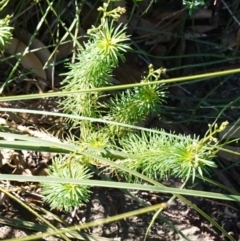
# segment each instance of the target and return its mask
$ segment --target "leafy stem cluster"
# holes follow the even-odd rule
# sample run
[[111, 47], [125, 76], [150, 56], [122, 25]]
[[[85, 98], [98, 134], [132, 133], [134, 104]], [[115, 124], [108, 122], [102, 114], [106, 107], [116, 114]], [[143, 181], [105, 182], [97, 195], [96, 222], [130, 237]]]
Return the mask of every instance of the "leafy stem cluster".
[[[10, 41], [12, 37], [12, 33], [13, 27], [9, 26], [10, 24], [11, 16], [8, 15], [4, 17], [6, 18], [0, 19], [0, 51], [2, 51], [3, 47], [5, 47]], [[10, 0], [4, 0], [0, 1], [0, 13], [5, 8], [9, 1]]]
[[[98, 148], [99, 152], [95, 151], [95, 153], [131, 170], [140, 172], [152, 179], [162, 179], [173, 176], [187, 180], [191, 177], [193, 181], [197, 173], [203, 176], [210, 173], [210, 168], [217, 166], [212, 160], [216, 153], [218, 142], [213, 135], [225, 128], [226, 122], [220, 126], [209, 126], [209, 130], [203, 138], [187, 135], [176, 135], [162, 131], [137, 133], [113, 124], [99, 125], [86, 121], [78, 122], [70, 120], [75, 126], [79, 126], [81, 133], [78, 145], [85, 148], [92, 147]], [[119, 61], [124, 61], [124, 52], [131, 50], [128, 44], [129, 38], [126, 33], [127, 26], [121, 24], [116, 26], [115, 22], [125, 10], [121, 7], [108, 11], [110, 1], [98, 9], [104, 14], [98, 27], [93, 27], [88, 32], [89, 40], [78, 50], [76, 63], [72, 63], [68, 65], [69, 70], [63, 83], [63, 91], [71, 91], [86, 90], [112, 85], [110, 79], [113, 69], [117, 67]], [[153, 82], [160, 79], [164, 69], [155, 69], [150, 64], [148, 74], [142, 78], [141, 83], [153, 83], [137, 87], [116, 93], [96, 92], [76, 94], [68, 97], [60, 104], [64, 111], [72, 114], [105, 119], [111, 121], [134, 125], [143, 120], [150, 114], [160, 114], [162, 105], [166, 100], [166, 87], [162, 84], [157, 84]], [[78, 185], [54, 184], [47, 183], [42, 185], [46, 201], [50, 203], [52, 208], [58, 208], [69, 211], [88, 199], [90, 191], [87, 187]], [[69, 156], [55, 159], [52, 166], [49, 170], [49, 174], [56, 177], [87, 179], [92, 176], [88, 167], [93, 164], [101, 167], [101, 161], [91, 159], [78, 153], [73, 153]], [[130, 181], [139, 181], [125, 171], [107, 166], [106, 169], [119, 175]], [[126, 155], [123, 159], [111, 154], [113, 150]], [[101, 150], [107, 151], [110, 155], [106, 157]]]
[[[217, 166], [212, 159], [215, 157], [218, 150], [218, 141], [215, 136], [219, 132], [223, 131], [229, 123], [224, 121], [219, 127], [216, 123], [214, 126], [210, 125], [205, 137], [201, 139], [199, 137], [187, 135], [174, 135], [161, 130], [161, 134], [149, 133], [143, 132], [139, 135], [130, 133], [120, 140], [121, 151], [130, 154], [130, 158], [116, 160], [118, 163], [131, 170], [137, 171], [142, 173], [146, 176], [153, 179], [166, 179], [172, 176], [187, 180], [191, 177], [193, 182], [197, 174], [204, 178], [204, 176], [209, 174], [211, 168], [216, 168]], [[127, 175], [127, 173], [123, 173], [124, 175], [129, 181], [136, 180], [133, 176]], [[119, 172], [117, 169], [113, 171]]]

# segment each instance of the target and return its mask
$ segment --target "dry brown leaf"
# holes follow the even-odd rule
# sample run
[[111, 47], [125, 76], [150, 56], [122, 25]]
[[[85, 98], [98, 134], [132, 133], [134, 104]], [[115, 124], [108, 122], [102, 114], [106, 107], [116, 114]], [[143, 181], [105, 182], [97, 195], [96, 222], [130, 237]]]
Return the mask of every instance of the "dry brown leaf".
[[212, 14], [213, 14], [211, 9], [201, 9], [195, 13], [192, 18], [195, 19], [208, 19], [212, 18]]
[[205, 33], [212, 30], [217, 28], [217, 26], [213, 25], [196, 25], [191, 29], [195, 32], [193, 33]]
[[162, 20], [166, 20], [171, 21], [176, 19], [180, 19], [182, 18], [184, 13], [182, 13], [184, 12], [180, 10], [175, 12], [168, 12], [168, 11], [160, 13], [158, 12], [160, 11], [156, 10], [155, 14], [153, 13], [154, 18], [159, 21]]
[[[34, 38], [31, 43], [30, 48], [32, 50], [38, 50], [34, 52], [34, 53], [41, 62], [43, 66], [44, 64], [48, 62], [50, 65], [52, 62], [49, 58], [51, 54], [47, 47], [39, 40], [40, 39]], [[21, 41], [26, 45], [28, 45], [32, 36], [30, 33], [23, 29], [19, 28], [15, 28], [15, 32], [14, 33], [17, 39]], [[45, 69], [48, 81], [50, 82], [52, 78], [52, 67], [50, 66], [49, 68]]]
[[[41, 62], [34, 53], [29, 52], [27, 53], [23, 56], [21, 56], [22, 53], [24, 53], [27, 47], [24, 43], [13, 37], [8, 45], [6, 45], [6, 52], [7, 52], [12, 55], [15, 55], [15, 58], [20, 59], [21, 57], [21, 63], [22, 67], [30, 71], [40, 78], [39, 84], [42, 91], [43, 90], [44, 90], [46, 85], [42, 82], [44, 81], [46, 82], [47, 81], [47, 77], [45, 71], [43, 70], [43, 66]], [[18, 55], [15, 54], [20, 54]]]

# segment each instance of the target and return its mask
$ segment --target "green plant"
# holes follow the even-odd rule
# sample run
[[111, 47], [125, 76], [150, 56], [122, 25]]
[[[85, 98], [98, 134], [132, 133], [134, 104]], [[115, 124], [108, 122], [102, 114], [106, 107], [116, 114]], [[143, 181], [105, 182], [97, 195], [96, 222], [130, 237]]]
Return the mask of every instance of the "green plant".
[[1, 49], [10, 42], [11, 38], [12, 38], [12, 34], [11, 31], [13, 28], [9, 26], [10, 18], [11, 18], [10, 16], [6, 16], [5, 18], [0, 20], [0, 49]]
[[[10, 24], [11, 16], [7, 15], [4, 19], [0, 19], [0, 50], [3, 50], [3, 46], [4, 48], [10, 41], [12, 37], [12, 33], [11, 32], [13, 29], [14, 28], [9, 26]], [[6, 7], [9, 1], [10, 0], [4, 0], [0, 1], [0, 13]]]
[[183, 5], [185, 5], [188, 10], [190, 15], [194, 15], [192, 14], [206, 3], [205, 2], [204, 0], [183, 0]]
[[[51, 204], [51, 208], [55, 209], [56, 208], [60, 210], [71, 211], [73, 207], [77, 207], [80, 203], [88, 201], [89, 196], [90, 192], [88, 187], [83, 185], [70, 184], [66, 183], [43, 183], [42, 185], [43, 189], [43, 193], [45, 196], [43, 200]], [[63, 157], [55, 158], [52, 165], [48, 170], [48, 174], [53, 177], [66, 178], [83, 179], [81, 180], [89, 179], [93, 176], [91, 174], [79, 161], [78, 163], [75, 159], [72, 163], [71, 159], [71, 155], [67, 159]]]
[[[141, 87], [136, 87], [132, 89], [129, 89], [121, 93], [114, 96], [114, 98], [111, 98], [108, 104], [106, 105], [109, 110], [109, 112], [106, 117], [107, 119], [122, 123], [131, 124], [135, 124], [139, 121], [143, 120], [150, 114], [159, 114], [160, 112], [162, 103], [166, 101], [165, 98], [166, 93], [165, 88], [163, 84], [154, 84]], [[160, 69], [154, 70], [152, 65], [150, 65], [148, 75], [141, 80], [141, 83], [147, 83], [159, 80], [160, 76], [166, 70]], [[119, 134], [123, 130], [120, 126], [110, 126], [111, 133], [115, 134]]]
[[[89, 39], [79, 50], [76, 63], [68, 65], [70, 70], [69, 72], [64, 75], [68, 75], [63, 82], [63, 90], [77, 91], [84, 89], [89, 89], [106, 86], [111, 84], [109, 78], [113, 69], [117, 66], [119, 59], [124, 60], [124, 56], [122, 53], [131, 48], [126, 44], [123, 43], [129, 39], [126, 33], [126, 26], [118, 25], [120, 26], [115, 27], [114, 22], [125, 10], [122, 8], [117, 8], [107, 12], [109, 2], [104, 4], [98, 10], [103, 12], [100, 25], [88, 31]], [[92, 93], [77, 94], [67, 97], [60, 105], [64, 111], [72, 114], [81, 115], [92, 117], [101, 117], [101, 112], [99, 102], [99, 98], [105, 95], [100, 92]], [[81, 145], [87, 145], [95, 147], [105, 147], [108, 138], [103, 131], [97, 132], [97, 129], [88, 121], [77, 122], [71, 119], [70, 120], [74, 126], [79, 126], [80, 123], [81, 132]], [[68, 210], [70, 208], [68, 204], [77, 204], [76, 198], [71, 202], [71, 197], [77, 197], [79, 193], [76, 189], [68, 189], [72, 194], [67, 200], [62, 198], [62, 193], [67, 193], [67, 188], [71, 186], [59, 185], [59, 192], [49, 193], [50, 188], [47, 184], [43, 186], [43, 191], [46, 195], [45, 200], [50, 203], [52, 208], [56, 207], [56, 203], [54, 199], [65, 202], [60, 207], [61, 209]], [[72, 155], [72, 163], [81, 163], [81, 165], [93, 162], [89, 158], [83, 157], [78, 160], [74, 159], [74, 152]], [[81, 202], [87, 201], [87, 195], [85, 199], [83, 194], [78, 203], [81, 204]], [[55, 171], [48, 172], [51, 174], [57, 173]], [[65, 172], [66, 175], [71, 173], [70, 172]], [[66, 165], [66, 169], [71, 167]], [[61, 168], [57, 169], [61, 173]]]
[[[215, 126], [213, 131], [211, 126], [210, 131], [204, 138], [170, 134], [163, 131], [159, 134], [153, 133], [131, 133], [128, 128], [110, 124], [100, 127], [86, 120], [80, 122], [69, 118], [76, 126], [80, 126], [81, 136], [79, 141], [80, 148], [99, 148], [110, 151], [119, 151], [127, 154], [128, 158], [118, 158], [110, 154], [108, 158], [119, 165], [125, 167], [129, 170], [140, 172], [150, 179], [162, 179], [174, 176], [187, 180], [191, 178], [193, 182], [197, 173], [203, 178], [209, 173], [209, 167], [217, 167], [212, 160], [216, 153], [218, 142], [213, 142], [213, 135], [225, 127], [225, 123], [219, 127]], [[89, 41], [81, 48], [77, 58], [77, 62], [68, 65], [70, 71], [66, 73], [67, 77], [63, 82], [63, 91], [74, 91], [102, 87], [110, 85], [109, 78], [120, 60], [124, 60], [123, 52], [130, 49], [126, 41], [130, 39], [126, 34], [126, 26], [115, 27], [114, 22], [124, 10], [119, 8], [108, 11], [106, 2], [99, 10], [103, 12], [100, 25], [89, 30]], [[166, 89], [163, 83], [154, 84], [160, 79], [162, 73], [166, 70], [160, 69], [155, 70], [150, 64], [148, 74], [140, 82], [150, 84], [141, 87], [137, 87], [115, 94], [109, 98], [107, 93], [101, 92], [96, 92], [77, 94], [67, 97], [61, 104], [65, 112], [78, 115], [101, 118], [110, 121], [133, 125], [144, 119], [150, 114], [160, 114], [162, 103], [166, 101]], [[88, 194], [84, 200], [84, 194], [77, 200], [78, 190], [66, 185], [57, 185], [58, 192], [49, 193], [51, 189], [46, 182], [43, 186], [43, 192], [46, 196], [45, 200], [50, 203], [52, 208], [56, 207], [55, 199], [64, 202], [58, 207], [68, 211], [71, 205], [76, 206], [77, 202], [87, 201]], [[71, 163], [76, 168], [80, 165], [87, 167], [93, 164], [99, 166], [105, 165], [96, 158], [84, 156], [79, 157], [76, 153], [71, 153]], [[71, 177], [71, 166], [57, 167], [57, 160], [48, 174], [59, 177], [64, 170], [64, 178]], [[131, 173], [111, 167], [104, 167], [111, 171], [122, 175], [129, 181], [137, 181]], [[67, 197], [73, 201], [62, 198], [63, 193], [68, 193], [67, 188], [71, 194]], [[94, 154], [103, 155], [102, 151], [89, 151]], [[83, 178], [89, 177], [83, 171]], [[100, 101], [103, 95], [106, 100]], [[77, 178], [81, 178], [80, 171]]]
[[[108, 4], [104, 4], [104, 7], [99, 8], [99, 11], [103, 11], [104, 15], [101, 20], [101, 24], [97, 27], [94, 27], [88, 31], [89, 41], [80, 48], [77, 57], [77, 62], [73, 64], [69, 64], [70, 71], [65, 74], [67, 76], [63, 83], [63, 90], [77, 91], [82, 89], [86, 89], [106, 86], [111, 84], [109, 78], [113, 69], [117, 66], [118, 58], [124, 60], [124, 55], [120, 52], [124, 52], [129, 49], [129, 45], [123, 44], [130, 39], [125, 35], [126, 26], [119, 25], [118, 27], [114, 27], [114, 21], [120, 14], [124, 12], [124, 9], [120, 8], [107, 12], [107, 8]], [[98, 99], [102, 94], [98, 92], [99, 93], [94, 93], [78, 95], [74, 95], [68, 98], [62, 103], [63, 109], [67, 112], [89, 116], [97, 116], [99, 106], [98, 105]], [[113, 20], [109, 20], [108, 16], [112, 17]]]
[[[76, 62], [68, 65], [69, 69], [61, 92], [44, 93], [35, 95], [1, 97], [0, 101], [32, 99], [37, 98], [67, 96], [60, 105], [67, 114], [44, 111], [0, 108], [2, 111], [23, 112], [64, 117], [80, 128], [81, 134], [80, 138], [72, 135], [69, 140], [62, 140], [63, 143], [47, 141], [25, 135], [12, 134], [17, 130], [9, 132], [4, 127], [1, 134], [0, 147], [21, 150], [49, 151], [59, 155], [53, 159], [53, 166], [48, 168], [49, 177], [10, 175], [1, 175], [1, 180], [29, 181], [42, 183], [44, 200], [50, 204], [51, 208], [69, 211], [89, 200], [90, 186], [118, 188], [126, 192], [130, 189], [170, 193], [174, 196], [167, 202], [170, 203], [175, 197], [179, 198], [206, 218], [227, 236], [228, 234], [207, 215], [180, 195], [191, 195], [231, 201], [238, 201], [240, 197], [223, 194], [165, 187], [157, 181], [172, 176], [180, 177], [184, 181], [183, 188], [187, 180], [192, 178], [192, 182], [199, 177], [209, 181], [206, 177], [210, 172], [211, 167], [217, 167], [213, 160], [219, 148], [219, 142], [215, 138], [215, 134], [223, 129], [226, 124], [209, 126], [209, 130], [203, 138], [187, 135], [179, 135], [159, 130], [144, 129], [138, 126], [138, 122], [145, 119], [148, 114], [161, 114], [162, 106], [167, 100], [167, 94], [165, 83], [187, 82], [221, 75], [239, 72], [238, 69], [193, 76], [184, 76], [179, 78], [160, 80], [163, 69], [154, 70], [153, 66], [149, 65], [149, 71], [138, 84], [123, 86], [113, 86], [109, 79], [113, 70], [118, 64], [119, 60], [124, 60], [123, 51], [129, 50], [125, 26], [116, 27], [110, 16], [114, 17], [119, 16], [113, 10], [107, 11], [107, 4], [101, 9], [106, 19], [102, 19], [99, 26], [95, 27], [89, 31], [89, 41], [78, 50]], [[121, 182], [92, 180], [92, 171], [104, 178], [110, 178], [102, 175], [102, 171], [114, 172], [120, 178]], [[143, 210], [137, 210], [134, 214], [130, 213], [86, 225], [81, 225], [80, 229], [91, 226], [140, 214]], [[160, 211], [168, 205], [164, 203], [146, 208], [145, 213], [159, 209], [154, 215], [153, 222], [157, 218], [161, 218]], [[127, 193], [144, 206], [145, 204], [137, 199], [132, 193]], [[69, 229], [65, 228], [62, 232], [69, 234]], [[53, 228], [46, 222], [48, 226], [56, 232], [57, 228]], [[133, 182], [144, 182], [144, 186]], [[228, 193], [239, 194], [228, 189]], [[6, 137], [15, 141], [5, 141]], [[112, 37], [116, 41], [109, 41]], [[129, 182], [122, 182], [125, 178]], [[119, 35], [121, 40], [117, 42]]]
[[122, 140], [121, 144], [125, 151], [132, 154], [136, 158], [125, 160], [122, 164], [132, 170], [141, 171], [145, 175], [152, 179], [161, 178], [159, 179], [168, 178], [168, 175], [182, 178], [188, 180], [191, 176], [194, 183], [195, 176], [199, 174], [204, 180], [204, 176], [209, 174], [209, 167], [217, 167], [214, 161], [212, 161], [216, 154], [219, 148], [218, 145], [218, 140], [214, 136], [225, 129], [229, 122], [225, 122], [219, 127], [217, 124], [213, 126], [209, 124], [209, 129], [204, 138], [194, 137], [183, 135], [171, 135], [163, 131], [161, 136], [151, 133], [146, 134], [142, 133], [141, 138], [137, 135], [131, 134], [126, 138]]

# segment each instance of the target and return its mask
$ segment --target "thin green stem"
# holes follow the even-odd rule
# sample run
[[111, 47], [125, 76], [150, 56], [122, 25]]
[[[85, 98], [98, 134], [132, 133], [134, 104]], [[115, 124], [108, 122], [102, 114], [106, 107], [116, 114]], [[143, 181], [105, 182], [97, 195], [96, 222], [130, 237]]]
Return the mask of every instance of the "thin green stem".
[[[201, 74], [196, 75], [173, 78], [166, 80], [165, 79], [157, 81], [138, 83], [123, 85], [112, 86], [95, 88], [75, 91], [68, 91], [54, 92], [38, 94], [24, 95], [12, 96], [2, 97], [0, 98], [0, 102], [10, 101], [19, 100], [26, 100], [51, 97], [58, 97], [67, 96], [75, 94], [85, 93], [102, 92], [106, 92], [116, 90], [132, 88], [146, 86], [148, 85], [165, 84], [181, 82], [186, 83], [184, 82], [194, 81], [197, 79], [199, 80], [205, 78], [211, 78], [232, 74], [240, 73], [240, 68], [234, 68], [236, 69], [220, 71], [211, 73]], [[238, 100], [234, 101], [235, 102]]]

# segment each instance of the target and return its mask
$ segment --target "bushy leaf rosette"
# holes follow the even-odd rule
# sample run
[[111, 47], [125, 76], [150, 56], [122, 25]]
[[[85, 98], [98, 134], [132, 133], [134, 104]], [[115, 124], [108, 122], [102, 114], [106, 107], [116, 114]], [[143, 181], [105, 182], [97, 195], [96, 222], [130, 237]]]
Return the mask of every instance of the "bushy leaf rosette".
[[[111, 98], [108, 104], [106, 104], [109, 109], [109, 113], [107, 119], [118, 122], [128, 124], [134, 125], [139, 121], [144, 121], [146, 117], [150, 114], [160, 114], [162, 105], [166, 100], [166, 87], [162, 84], [152, 84], [150, 85], [145, 85], [124, 91]], [[161, 74], [165, 70], [161, 69], [154, 70], [152, 65], [149, 65], [149, 74], [140, 81], [144, 84], [154, 81], [159, 81]], [[125, 129], [119, 126], [115, 126], [111, 125], [110, 129], [112, 133], [117, 134], [121, 133]]]
[[[107, 149], [110, 145], [110, 138], [107, 132], [106, 132], [103, 130], [105, 129], [97, 131], [97, 130], [92, 132], [84, 133], [84, 136], [82, 137], [81, 144], [83, 146], [89, 147], [97, 150], [98, 149]], [[95, 165], [99, 167], [103, 166], [103, 163], [96, 159], [86, 156], [82, 156], [80, 161], [85, 165]], [[88, 151], [95, 155], [100, 156], [102, 155], [102, 152], [100, 151]]]
[[[91, 193], [88, 186], [81, 185], [68, 183], [42, 183], [42, 193], [44, 196], [43, 200], [50, 204], [51, 209], [57, 209], [61, 211], [67, 211], [67, 212], [71, 211], [73, 207], [78, 207], [82, 204], [88, 201], [90, 193]], [[64, 162], [65, 158], [60, 158], [62, 159], [56, 158], [53, 162], [52, 166], [48, 168], [48, 173], [51, 177], [55, 177], [64, 179], [67, 178], [71, 178], [81, 180], [87, 180], [91, 178], [92, 174], [88, 170], [88, 169], [79, 162], [68, 160]]]
[[[150, 85], [127, 90], [117, 95], [111, 99], [109, 105], [110, 109], [108, 119], [118, 122], [128, 124], [135, 124], [139, 121], [143, 121], [150, 114], [159, 113], [161, 108], [162, 103], [165, 101], [165, 93], [163, 90], [163, 86], [158, 84], [159, 85]], [[118, 134], [123, 128], [119, 126], [111, 126], [110, 128], [114, 134]]]
[[[63, 90], [70, 91], [75, 91], [94, 88], [107, 86], [110, 85], [109, 79], [112, 74], [113, 69], [117, 66], [119, 59], [124, 60], [124, 55], [122, 54], [131, 48], [125, 43], [129, 38], [126, 34], [126, 26], [121, 24], [115, 28], [114, 22], [107, 19], [105, 19], [104, 23], [98, 28], [93, 27], [89, 33], [89, 40], [79, 50], [76, 63], [70, 64], [68, 66], [70, 71], [64, 74], [67, 76], [63, 82]], [[98, 99], [102, 94], [98, 92], [96, 93], [87, 93], [75, 94], [66, 98], [65, 101], [60, 103], [66, 113], [67, 112], [73, 114], [98, 117]]]
[[[204, 175], [209, 173], [211, 167], [216, 167], [216, 163], [212, 160], [215, 156], [217, 150], [216, 143], [204, 142], [197, 137], [193, 137], [184, 135], [176, 135], [167, 133], [162, 130], [162, 134], [141, 132], [140, 134], [135, 134], [131, 133], [120, 140], [120, 144], [122, 147], [122, 151], [129, 154], [133, 158], [122, 160], [117, 160], [117, 163], [132, 170], [137, 171], [152, 179], [166, 179], [170, 176], [178, 177], [184, 179], [189, 179], [191, 176], [193, 181], [197, 173], [204, 178]], [[127, 173], [122, 173], [129, 181], [133, 180], [133, 177]]]

